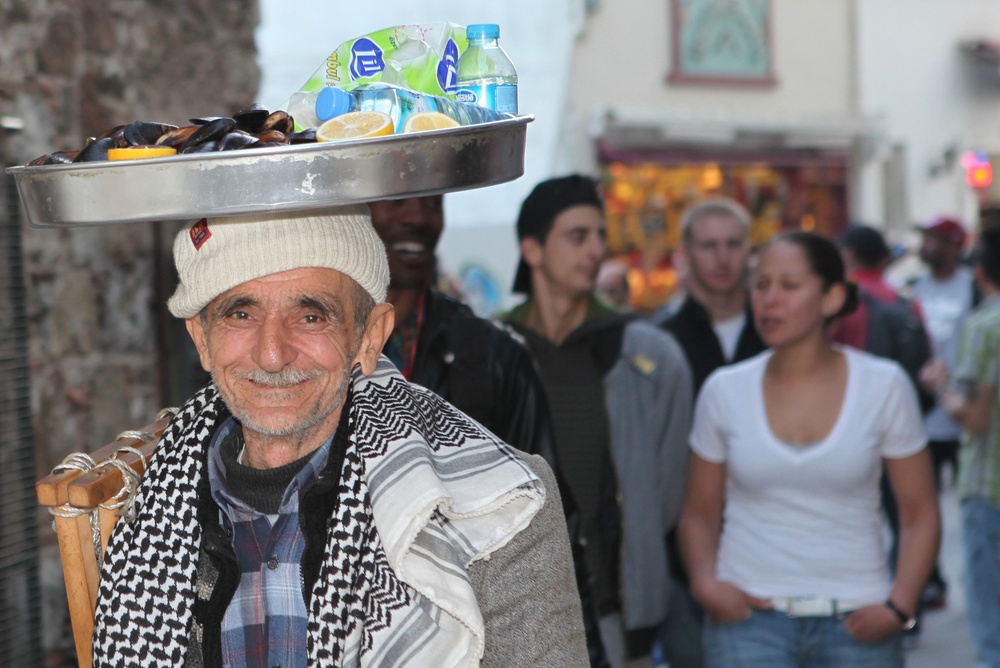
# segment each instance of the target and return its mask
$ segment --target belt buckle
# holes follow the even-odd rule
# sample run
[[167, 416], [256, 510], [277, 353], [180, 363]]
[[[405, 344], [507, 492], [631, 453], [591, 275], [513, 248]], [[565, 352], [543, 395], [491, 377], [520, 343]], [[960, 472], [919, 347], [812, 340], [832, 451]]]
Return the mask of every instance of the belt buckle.
[[805, 597], [801, 598], [791, 598], [787, 599], [787, 609], [785, 613], [788, 617], [826, 617], [834, 615], [836, 611], [836, 605], [834, 601], [830, 599]]

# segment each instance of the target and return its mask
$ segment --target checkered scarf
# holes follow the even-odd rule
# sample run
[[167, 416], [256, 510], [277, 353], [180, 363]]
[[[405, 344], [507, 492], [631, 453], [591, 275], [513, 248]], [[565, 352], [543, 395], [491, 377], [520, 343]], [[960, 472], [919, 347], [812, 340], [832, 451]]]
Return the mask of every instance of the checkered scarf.
[[[307, 640], [310, 666], [476, 666], [484, 652], [484, 621], [467, 573], [468, 565], [502, 547], [531, 521], [544, 502], [545, 490], [517, 453], [434, 394], [407, 383], [384, 356], [372, 376], [365, 377], [356, 368], [352, 380], [353, 400], [348, 418], [349, 438], [337, 504], [328, 529], [326, 555], [310, 598]], [[166, 429], [135, 498], [136, 518], [132, 524], [120, 522], [109, 544], [101, 580], [94, 639], [94, 666], [174, 666], [182, 664], [187, 650], [201, 534], [196, 515], [196, 491], [202, 474], [204, 451], [226, 410], [216, 391], [209, 386], [190, 399]]]

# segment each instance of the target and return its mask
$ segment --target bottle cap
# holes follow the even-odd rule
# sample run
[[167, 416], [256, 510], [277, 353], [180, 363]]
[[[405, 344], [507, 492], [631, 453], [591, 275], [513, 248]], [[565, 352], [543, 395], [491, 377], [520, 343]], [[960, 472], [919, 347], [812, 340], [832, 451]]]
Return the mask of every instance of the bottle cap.
[[315, 105], [315, 113], [320, 122], [324, 122], [330, 119], [343, 114], [350, 110], [351, 97], [348, 92], [338, 88], [332, 87], [324, 87], [318, 94]]
[[500, 29], [498, 24], [472, 24], [467, 27], [466, 35], [467, 39], [498, 39], [500, 35]]

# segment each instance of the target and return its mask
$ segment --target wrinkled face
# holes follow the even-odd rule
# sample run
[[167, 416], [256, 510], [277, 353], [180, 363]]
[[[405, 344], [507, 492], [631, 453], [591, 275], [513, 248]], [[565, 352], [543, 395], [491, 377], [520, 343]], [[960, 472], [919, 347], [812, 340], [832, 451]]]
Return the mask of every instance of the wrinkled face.
[[563, 211], [554, 219], [552, 227], [543, 244], [532, 238], [525, 238], [521, 243], [522, 255], [535, 276], [539, 276], [554, 290], [572, 295], [590, 294], [594, 291], [599, 270], [605, 251], [606, 228], [603, 214], [598, 208], [588, 205], [577, 205]]
[[741, 222], [729, 215], [710, 215], [694, 221], [689, 228], [685, 244], [689, 279], [695, 288], [712, 295], [731, 295], [744, 289], [750, 253], [746, 230]]
[[431, 278], [435, 267], [435, 250], [443, 228], [443, 204], [441, 195], [374, 202], [369, 203], [373, 225], [386, 247], [390, 271], [390, 287], [396, 289], [418, 288]]
[[821, 278], [814, 273], [802, 248], [796, 244], [778, 241], [769, 245], [761, 255], [752, 279], [751, 294], [755, 323], [764, 343], [773, 348], [780, 348], [800, 341], [825, 329], [826, 319], [837, 313], [843, 305], [845, 297], [843, 286], [838, 284], [825, 290]]
[[358, 336], [354, 318], [353, 280], [333, 269], [305, 268], [277, 273], [241, 284], [214, 299], [200, 316], [186, 321], [204, 368], [209, 372], [230, 410], [248, 432], [269, 437], [305, 437], [322, 432], [324, 439], [336, 428], [353, 366], [360, 362], [364, 367], [372, 365], [366, 335]]

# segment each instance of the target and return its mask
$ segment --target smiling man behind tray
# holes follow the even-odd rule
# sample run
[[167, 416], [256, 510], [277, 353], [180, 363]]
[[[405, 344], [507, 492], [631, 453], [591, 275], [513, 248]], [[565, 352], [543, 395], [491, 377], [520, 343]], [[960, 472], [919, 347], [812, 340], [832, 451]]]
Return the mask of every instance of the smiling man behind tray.
[[110, 542], [102, 574], [94, 640], [94, 666], [360, 666], [584, 665], [586, 661], [580, 611], [556, 484], [543, 460], [518, 453], [438, 397], [408, 383], [380, 353], [393, 325], [393, 308], [384, 302], [388, 277], [385, 251], [363, 206], [308, 213], [288, 213], [199, 221], [180, 232], [173, 248], [181, 282], [168, 307], [184, 320], [213, 383], [191, 398], [168, 426], [135, 498], [136, 520], [120, 523]]

